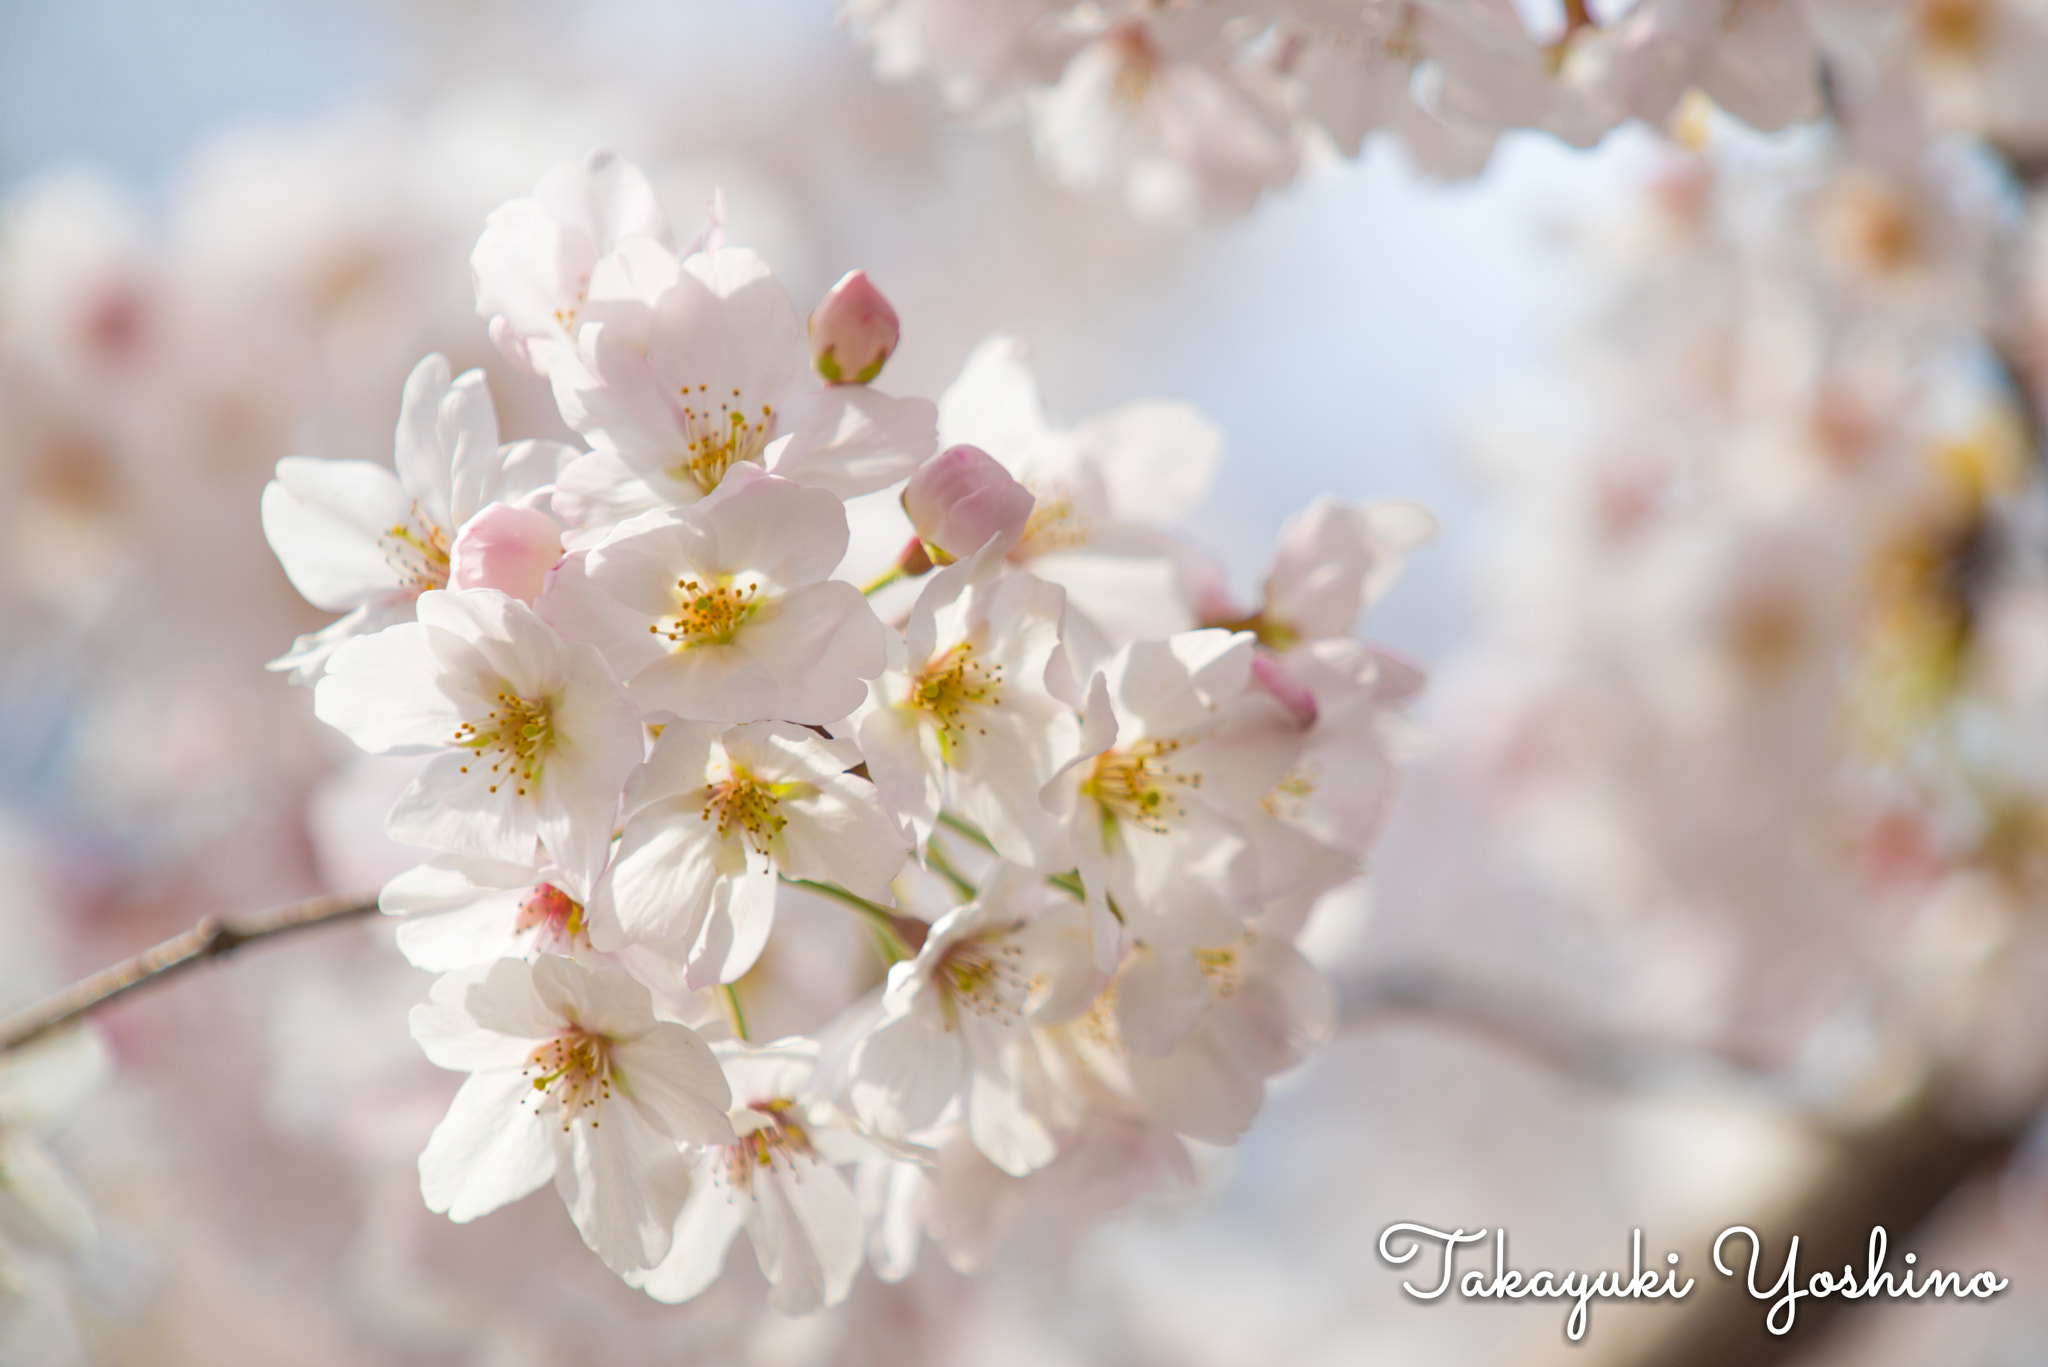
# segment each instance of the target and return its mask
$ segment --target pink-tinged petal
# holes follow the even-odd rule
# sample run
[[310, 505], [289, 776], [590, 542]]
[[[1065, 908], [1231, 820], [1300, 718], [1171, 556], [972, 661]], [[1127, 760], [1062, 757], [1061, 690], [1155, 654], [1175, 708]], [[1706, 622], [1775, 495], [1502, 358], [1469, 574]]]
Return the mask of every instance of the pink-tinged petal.
[[789, 800], [779, 865], [789, 876], [834, 881], [871, 899], [885, 898], [889, 882], [900, 872], [909, 855], [909, 845], [884, 809], [874, 784], [843, 773], [820, 780], [818, 796], [803, 801]]
[[1161, 528], [1179, 525], [1207, 495], [1223, 457], [1223, 434], [1189, 404], [1147, 400], [1083, 423], [1074, 429], [1073, 440], [1078, 452], [1098, 469], [1107, 489], [1111, 513], [1119, 520]]
[[717, 522], [705, 516], [685, 512], [664, 511], [638, 516], [616, 529], [612, 536], [585, 556], [583, 573], [602, 591], [640, 615], [643, 623], [674, 611], [677, 579], [714, 577], [730, 565], [723, 555]]
[[727, 1113], [732, 1104], [732, 1093], [716, 1056], [696, 1032], [678, 1023], [662, 1021], [637, 1038], [613, 1046], [615, 1089], [639, 1108], [650, 1127], [678, 1143], [711, 1146], [734, 1143], [737, 1139]]
[[[579, 454], [562, 466], [551, 499], [552, 512], [568, 527], [580, 529], [606, 529], [641, 514], [666, 508], [671, 500], [658, 493], [614, 451], [601, 449]], [[576, 549], [587, 549], [592, 531], [569, 537]]]
[[1253, 1121], [1264, 1098], [1263, 1076], [1221, 1052], [1213, 1035], [1204, 1029], [1190, 1036], [1170, 1055], [1161, 1059], [1133, 1057], [1127, 1062], [1132, 1082], [1139, 1095], [1161, 1121], [1182, 1134], [1204, 1142], [1228, 1145], [1236, 1142]]
[[861, 1119], [885, 1134], [900, 1135], [931, 1123], [967, 1081], [967, 1052], [958, 1030], [932, 1029], [914, 1015], [906, 1014], [882, 1023], [856, 1045], [850, 1061], [851, 1101]]
[[450, 551], [450, 589], [491, 588], [531, 606], [543, 587], [548, 574], [561, 561], [563, 546], [560, 526], [545, 512], [503, 503], [489, 503], [459, 529]]
[[645, 713], [664, 714], [680, 719], [724, 723], [744, 722], [787, 713], [780, 701], [779, 681], [766, 665], [756, 660], [739, 644], [706, 643], [668, 654], [646, 665], [628, 680], [627, 689], [632, 702]]
[[1356, 507], [1325, 497], [1292, 518], [1282, 530], [1266, 589], [1266, 614], [1298, 636], [1309, 639], [1343, 636], [1352, 631], [1365, 607], [1380, 597], [1398, 576], [1409, 553], [1436, 534], [1436, 520], [1419, 505], [1398, 501]]
[[1025, 1108], [1021, 1095], [1012, 1084], [985, 1071], [976, 1072], [968, 1098], [967, 1125], [976, 1147], [997, 1167], [1014, 1177], [1022, 1177], [1051, 1162], [1057, 1155], [1057, 1146], [1042, 1122]]
[[689, 1190], [689, 1165], [674, 1141], [652, 1129], [637, 1107], [613, 1099], [574, 1117], [561, 1141], [556, 1174], [556, 1188], [585, 1242], [616, 1273], [655, 1267], [669, 1250], [678, 1216]]
[[1208, 982], [1193, 954], [1186, 949], [1141, 947], [1118, 980], [1115, 1012], [1119, 1034], [1132, 1055], [1165, 1056], [1200, 1023], [1214, 1001]]
[[861, 385], [795, 391], [783, 401], [778, 421], [789, 437], [769, 463], [772, 472], [802, 485], [827, 491], [841, 498], [851, 498], [888, 487], [910, 475], [937, 447], [936, 408], [927, 398], [888, 396]]
[[1022, 532], [1035, 504], [1032, 494], [987, 453], [973, 446], [961, 445], [949, 448], [913, 473], [902, 495], [902, 505], [922, 541], [956, 560], [971, 556], [999, 536], [1012, 543]]
[[623, 806], [628, 817], [652, 803], [704, 790], [714, 742], [721, 735], [718, 727], [707, 723], [677, 722], [666, 725], [649, 750], [644, 763], [631, 775], [626, 788]]
[[716, 569], [727, 573], [763, 576], [779, 585], [794, 586], [819, 581], [831, 573], [845, 555], [849, 532], [844, 505], [833, 494], [771, 476], [742, 476], [736, 486], [721, 485], [718, 498], [707, 501], [698, 515], [716, 536]]
[[459, 1089], [446, 1116], [436, 1128], [419, 1160], [422, 1194], [428, 1208], [463, 1224], [534, 1192], [555, 1173], [556, 1159], [548, 1124], [523, 1103], [534, 1093], [529, 1081], [518, 1071], [475, 1072]]
[[938, 767], [927, 763], [920, 737], [922, 725], [915, 713], [880, 702], [863, 710], [857, 718], [855, 736], [867, 760], [869, 775], [886, 803], [899, 819], [908, 824], [915, 839], [922, 844], [934, 828], [943, 797]]
[[448, 974], [436, 982], [430, 994], [434, 1003], [461, 1008], [483, 1029], [525, 1041], [551, 1039], [563, 1026], [562, 1018], [541, 999], [534, 986], [532, 966], [522, 960], [502, 959], [485, 967]]
[[866, 698], [866, 681], [880, 674], [886, 661], [886, 638], [883, 626], [857, 588], [839, 580], [802, 586], [788, 593], [765, 620], [747, 625], [740, 638], [749, 657], [763, 666], [779, 685], [776, 705], [735, 721], [772, 716], [803, 724], [828, 724], [849, 714]]
[[449, 742], [461, 721], [457, 711], [438, 685], [438, 668], [428, 645], [427, 629], [416, 623], [401, 623], [376, 634], [347, 641], [334, 651], [315, 689], [315, 715], [370, 753], [423, 754]]
[[451, 380], [447, 359], [435, 353], [421, 360], [405, 383], [395, 438], [395, 464], [401, 484], [433, 522], [444, 529], [455, 527], [476, 508], [458, 505], [457, 496], [473, 497], [486, 470], [496, 467], [499, 443], [495, 414], [482, 372], [475, 369]]
[[537, 856], [539, 821], [537, 794], [520, 794], [517, 775], [493, 774], [483, 759], [464, 750], [434, 755], [402, 794], [387, 817], [386, 831], [395, 841], [511, 862], [532, 862]]
[[531, 967], [533, 988], [542, 1003], [561, 1020], [584, 1031], [624, 1040], [634, 1039], [651, 1029], [655, 1022], [650, 994], [646, 988], [624, 972], [610, 967], [592, 967], [558, 955], [541, 955]]
[[703, 1173], [681, 1213], [670, 1252], [659, 1265], [649, 1271], [628, 1274], [626, 1280], [659, 1301], [674, 1305], [690, 1300], [707, 1288], [723, 1269], [732, 1241], [747, 1218], [741, 1199]]
[[339, 613], [404, 589], [406, 581], [391, 563], [382, 541], [390, 527], [413, 525], [412, 504], [391, 470], [365, 461], [328, 461], [293, 456], [279, 462], [276, 479], [267, 485], [261, 498], [264, 533], [295, 589], [316, 607]]
[[876, 379], [900, 340], [900, 322], [893, 307], [862, 271], [854, 270], [835, 284], [806, 321], [814, 368], [831, 384], [867, 385]]
[[984, 340], [969, 357], [956, 381], [940, 397], [938, 423], [940, 435], [947, 445], [966, 443], [981, 447], [1016, 473], [1021, 473], [1030, 454], [1054, 437], [1043, 411], [1037, 385], [1029, 369], [1023, 344], [1014, 338], [997, 336]]
[[807, 1162], [804, 1171], [773, 1175], [755, 1185], [756, 1203], [744, 1213], [758, 1263], [771, 1285], [769, 1305], [782, 1314], [803, 1314], [842, 1302], [861, 1263], [864, 1221], [857, 1201], [841, 1176], [830, 1167]]
[[468, 1012], [459, 1006], [438, 1001], [413, 1006], [409, 1018], [412, 1035], [430, 1062], [444, 1069], [473, 1072], [498, 1069], [518, 1070], [530, 1055], [538, 1039], [546, 1038], [549, 1032], [522, 1038], [482, 1028]]
[[726, 875], [715, 889], [710, 910], [690, 951], [686, 979], [693, 991], [736, 981], [756, 964], [772, 932], [778, 885], [773, 868], [756, 861]]
[[626, 826], [608, 875], [609, 905], [621, 935], [626, 939], [671, 941], [695, 939], [708, 910], [714, 887], [725, 872], [714, 825], [702, 818], [702, 805], [665, 801], [643, 809]]
[[628, 677], [667, 654], [659, 641], [647, 630], [650, 617], [625, 606], [589, 578], [585, 552], [567, 555], [533, 605], [536, 612], [567, 640], [595, 647], [619, 677]]

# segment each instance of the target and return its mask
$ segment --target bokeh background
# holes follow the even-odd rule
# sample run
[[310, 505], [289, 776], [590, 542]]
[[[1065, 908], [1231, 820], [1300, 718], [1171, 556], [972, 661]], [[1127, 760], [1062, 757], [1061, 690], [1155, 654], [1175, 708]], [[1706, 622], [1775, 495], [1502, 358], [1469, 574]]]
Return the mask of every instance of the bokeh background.
[[[420, 1210], [411, 1164], [448, 1088], [413, 1052], [403, 1018], [426, 985], [371, 927], [266, 948], [105, 1015], [113, 1079], [54, 1134], [102, 1225], [90, 1257], [19, 1265], [0, 1361], [267, 1364], [632, 1362], [1430, 1363], [1702, 1361], [1731, 1313], [1708, 1303], [1706, 1244], [1730, 1223], [1810, 1236], [1890, 1221], [1928, 1263], [2000, 1270], [2014, 1285], [1992, 1304], [1867, 1306], [1797, 1334], [1789, 1351], [1836, 1362], [2034, 1361], [2048, 1353], [2048, 1214], [2032, 1130], [2045, 1048], [2031, 835], [2006, 893], [1862, 876], [1884, 845], [1887, 779], [1834, 743], [1844, 614], [1866, 611], [1858, 537], [1885, 544], [1897, 519], [1816, 476], [1757, 475], [1781, 448], [1820, 449], [1818, 393], [1853, 392], [1917, 446], [1972, 440], [2014, 397], [1933, 252], [1901, 279], [1847, 285], [1796, 255], [1806, 227], [1852, 265], [1885, 207], [1808, 212], [1829, 151], [1812, 131], [1764, 138], [1716, 123], [1706, 152], [1628, 127], [1590, 151], [1511, 133], [1475, 179], [1427, 181], [1391, 145], [1324, 166], [1236, 222], [1165, 228], [1045, 185], [1020, 134], [950, 122], [928, 90], [882, 85], [827, 1], [369, 4], [321, 0], [0, 0], [0, 879], [0, 994], [13, 1006], [211, 914], [373, 885], [406, 862], [377, 832], [396, 780], [312, 723], [308, 696], [261, 666], [320, 619], [293, 596], [260, 536], [257, 493], [284, 454], [385, 459], [402, 376], [429, 349], [490, 370], [508, 434], [550, 434], [553, 414], [504, 374], [471, 307], [466, 259], [484, 215], [552, 164], [609, 143], [647, 167], [679, 226], [722, 186], [733, 239], [762, 249], [800, 302], [863, 267], [907, 322], [891, 386], [936, 394], [985, 334], [1026, 338], [1053, 414], [1070, 422], [1147, 395], [1192, 401], [1227, 433], [1228, 463], [1189, 530], [1252, 589], [1283, 519], [1318, 494], [1425, 501], [1443, 526], [1365, 628], [1435, 675], [1414, 720], [1407, 790], [1370, 882], [1320, 908], [1309, 938], [1347, 1005], [1338, 1039], [1277, 1089], [1246, 1142], [1080, 1234], [1027, 1212], [978, 1278], [935, 1269], [809, 1321], [776, 1321], [737, 1292], [671, 1310], [616, 1284], [542, 1200], [458, 1229]], [[1625, 1265], [1632, 1228], [1703, 1280], [1692, 1306], [1595, 1307], [1588, 1341], [1567, 1346], [1557, 1304], [1416, 1303], [1374, 1246], [1392, 1222], [1508, 1229], [1518, 1267]], [[1704, 485], [1727, 495], [1647, 553], [1615, 529]], [[2010, 234], [2025, 223], [2024, 195], [1963, 163], [1952, 195]], [[1850, 345], [1816, 348], [1793, 317], [1814, 278], [1848, 300]], [[1937, 1108], [1930, 1076], [1978, 1078]], [[1933, 392], [1906, 418], [1877, 399]]]

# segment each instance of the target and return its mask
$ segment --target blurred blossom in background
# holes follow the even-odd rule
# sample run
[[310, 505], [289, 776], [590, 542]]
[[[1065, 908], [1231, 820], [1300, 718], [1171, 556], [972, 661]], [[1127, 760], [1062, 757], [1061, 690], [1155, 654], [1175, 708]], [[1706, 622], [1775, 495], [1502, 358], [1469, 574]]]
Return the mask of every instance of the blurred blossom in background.
[[[1707, 1245], [1730, 1223], [1853, 1243], [1878, 1222], [1926, 1262], [2012, 1278], [1995, 1303], [1862, 1305], [1773, 1349], [1843, 1363], [2028, 1360], [2043, 1339], [2048, 1230], [2037, 1119], [2047, 1095], [2048, 531], [2038, 485], [2042, 291], [2031, 183], [2048, 145], [2005, 74], [1959, 69], [1923, 36], [1914, 78], [1887, 84], [1892, 48], [1837, 76], [1833, 125], [1802, 74], [1775, 112], [1702, 59], [1649, 127], [1596, 100], [1594, 38], [1680, 6], [1614, 6], [1548, 76], [1576, 93], [1464, 141], [1392, 114], [1354, 160], [1334, 127], [1184, 224], [1129, 211], [1152, 201], [1073, 153], [1072, 90], [1010, 127], [939, 78], [878, 81], [856, 28], [825, 0], [672, 4], [29, 3], [0, 7], [0, 863], [11, 889], [0, 988], [18, 1006], [209, 916], [378, 886], [415, 862], [381, 828], [413, 765], [358, 754], [267, 661], [329, 619], [298, 599], [264, 540], [257, 504], [283, 456], [389, 461], [401, 385], [427, 352], [487, 373], [503, 438], [571, 438], [546, 388], [507, 363], [477, 316], [468, 260], [486, 215], [558, 164], [610, 145], [645, 169], [680, 241], [722, 195], [728, 237], [769, 259], [801, 311], [859, 268], [904, 320], [890, 392], [938, 396], [989, 333], [1020, 337], [1058, 427], [1150, 397], [1191, 403], [1223, 432], [1224, 463], [1184, 530], [1253, 602], [1285, 519], [1318, 496], [1422, 502], [1441, 527], [1362, 631], [1431, 675], [1399, 730], [1400, 799], [1365, 880], [1325, 897], [1298, 942], [1337, 987], [1335, 1039], [1275, 1084], [1246, 1138], [1186, 1160], [1084, 1152], [1043, 1198], [990, 1195], [992, 1240], [805, 1318], [774, 1313], [746, 1256], [686, 1308], [650, 1301], [590, 1257], [552, 1197], [458, 1225], [422, 1208], [416, 1162], [454, 1087], [407, 1035], [426, 985], [379, 923], [293, 939], [114, 1008], [45, 1070], [77, 1085], [0, 1084], [0, 1135], [51, 1170], [0, 1212], [0, 1363], [1109, 1362], [1735, 1362], [1766, 1308], [1710, 1302]], [[1703, 1282], [1693, 1305], [1595, 1306], [1586, 1343], [1566, 1346], [1556, 1304], [1415, 1303], [1373, 1249], [1385, 1226], [1508, 1228], [1516, 1267], [1625, 1267], [1632, 1228]], [[856, 926], [800, 909], [762, 1038], [862, 949]], [[857, 527], [849, 563], [880, 567], [897, 549]], [[848, 5], [870, 25], [916, 6]]]

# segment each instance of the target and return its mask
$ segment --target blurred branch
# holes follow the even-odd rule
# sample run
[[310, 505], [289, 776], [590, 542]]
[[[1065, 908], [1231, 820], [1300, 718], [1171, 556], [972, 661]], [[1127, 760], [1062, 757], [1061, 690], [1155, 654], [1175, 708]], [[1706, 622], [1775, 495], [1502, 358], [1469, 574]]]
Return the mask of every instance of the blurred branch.
[[339, 921], [365, 916], [379, 910], [375, 894], [311, 898], [244, 918], [230, 919], [209, 917], [187, 931], [8, 1016], [0, 1025], [0, 1052], [13, 1049], [77, 1021], [102, 1006], [137, 989], [163, 981], [198, 964], [223, 957], [248, 944]]
[[1387, 970], [1340, 980], [1336, 984], [1343, 1030], [1357, 1030], [1394, 1019], [1409, 1018], [1444, 1025], [1521, 1056], [1551, 1070], [1610, 1090], [1628, 1090], [1678, 1074], [1726, 1073], [1761, 1078], [1769, 1071], [1763, 1062], [1713, 1050], [1635, 1041], [1611, 1031], [1571, 1020], [1569, 1010], [1501, 985], [1460, 981], [1434, 970], [1412, 968]]
[[[1924, 1096], [1871, 1128], [1838, 1136], [1835, 1151], [1814, 1182], [1758, 1227], [1769, 1243], [1764, 1267], [1780, 1268], [1791, 1235], [1800, 1236], [1800, 1269], [1865, 1268], [1872, 1227], [1883, 1226], [1889, 1235], [1893, 1268], [1901, 1253], [1925, 1245], [1916, 1237], [1950, 1196], [1976, 1176], [2003, 1165], [2023, 1131], [2019, 1124], [1972, 1129], [1946, 1119], [1936, 1101]], [[1637, 1367], [1767, 1367], [1831, 1347], [1831, 1329], [1845, 1328], [1858, 1317], [1841, 1313], [1867, 1303], [1836, 1296], [1803, 1300], [1792, 1333], [1773, 1337], [1764, 1326], [1769, 1304], [1750, 1298], [1743, 1281], [1746, 1261], [1737, 1261], [1735, 1278], [1709, 1272], [1700, 1278], [1698, 1297], [1663, 1322], [1663, 1332], [1627, 1360]], [[1739, 1245], [1731, 1256], [1746, 1260], [1749, 1250]]]

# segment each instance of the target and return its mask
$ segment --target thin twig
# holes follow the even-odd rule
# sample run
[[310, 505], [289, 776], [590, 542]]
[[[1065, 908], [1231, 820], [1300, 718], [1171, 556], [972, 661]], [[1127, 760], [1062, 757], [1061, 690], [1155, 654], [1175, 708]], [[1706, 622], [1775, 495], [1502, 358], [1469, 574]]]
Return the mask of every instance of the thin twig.
[[916, 958], [916, 949], [909, 941], [905, 931], [913, 931], [922, 941], [923, 925], [912, 918], [902, 917], [892, 910], [835, 884], [807, 879], [791, 878], [785, 875], [780, 880], [786, 884], [828, 897], [854, 909], [862, 914], [876, 937], [884, 956], [892, 963]]
[[928, 866], [954, 888], [960, 902], [972, 901], [978, 895], [978, 889], [974, 883], [959, 872], [945, 855], [936, 840], [927, 841], [925, 856]]
[[375, 894], [315, 897], [247, 917], [232, 920], [209, 916], [191, 929], [16, 1012], [0, 1023], [0, 1052], [11, 1050], [77, 1021], [98, 1008], [134, 990], [163, 981], [199, 963], [223, 957], [246, 944], [334, 922], [361, 917], [379, 910]]

